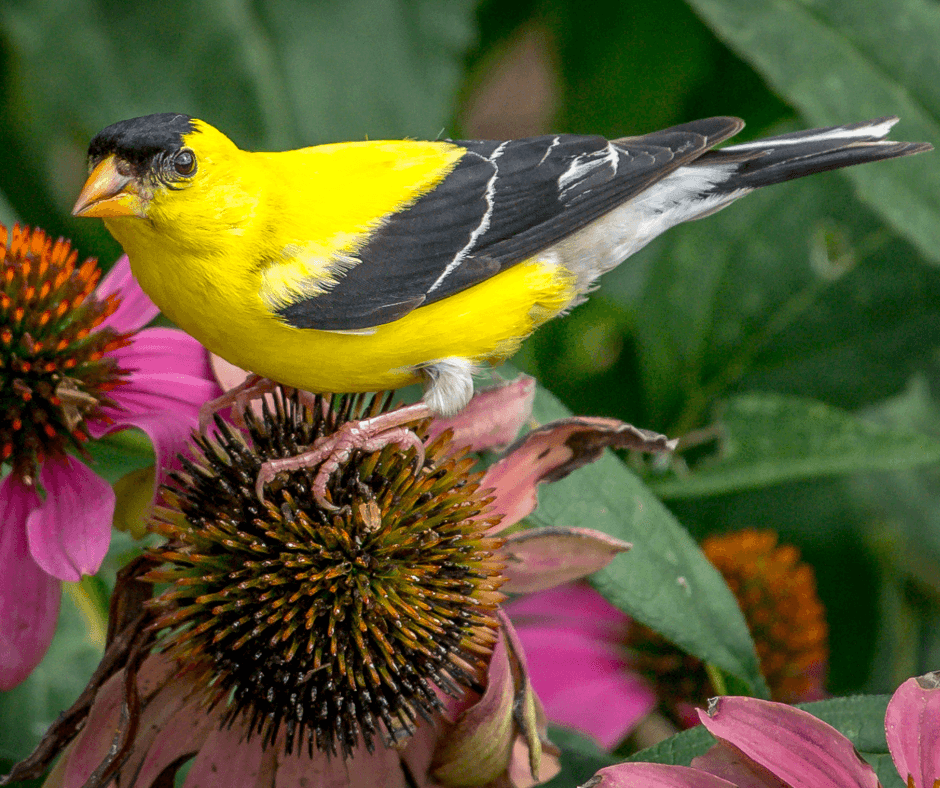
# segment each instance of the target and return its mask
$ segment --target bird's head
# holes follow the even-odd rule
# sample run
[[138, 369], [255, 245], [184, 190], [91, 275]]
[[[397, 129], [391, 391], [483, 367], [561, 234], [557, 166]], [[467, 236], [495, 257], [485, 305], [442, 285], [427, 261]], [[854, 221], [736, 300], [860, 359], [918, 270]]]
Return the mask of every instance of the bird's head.
[[233, 160], [240, 151], [229, 139], [206, 123], [182, 114], [161, 113], [118, 122], [107, 127], [93, 138], [88, 150], [89, 175], [72, 211], [74, 216], [104, 218], [110, 226], [118, 220], [146, 219], [156, 223], [165, 218], [170, 223], [183, 217], [189, 205], [207, 204], [200, 198], [215, 185], [223, 173], [232, 171]]

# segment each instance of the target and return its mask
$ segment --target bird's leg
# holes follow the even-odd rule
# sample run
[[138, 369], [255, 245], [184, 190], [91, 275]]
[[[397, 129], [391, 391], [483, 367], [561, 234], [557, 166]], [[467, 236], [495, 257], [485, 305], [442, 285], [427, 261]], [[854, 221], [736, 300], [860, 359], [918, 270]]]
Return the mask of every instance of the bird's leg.
[[327, 485], [331, 476], [350, 456], [355, 449], [373, 453], [393, 443], [399, 444], [404, 450], [415, 448], [418, 470], [423, 467], [425, 456], [424, 445], [415, 433], [405, 426], [433, 416], [435, 412], [425, 404], [421, 402], [365, 419], [348, 422], [339, 427], [335, 433], [317, 439], [310, 450], [296, 456], [268, 461], [261, 466], [256, 483], [256, 494], [263, 501], [263, 488], [280, 472], [319, 466], [312, 487], [315, 500], [325, 509], [335, 512], [338, 508], [327, 499]]

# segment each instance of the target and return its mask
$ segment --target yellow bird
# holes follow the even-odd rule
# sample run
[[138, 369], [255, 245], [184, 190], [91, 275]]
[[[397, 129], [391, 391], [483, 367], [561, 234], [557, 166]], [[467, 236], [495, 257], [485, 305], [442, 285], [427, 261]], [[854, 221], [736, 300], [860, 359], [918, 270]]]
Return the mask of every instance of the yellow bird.
[[[610, 141], [601, 137], [561, 134], [509, 141], [374, 141], [331, 144], [273, 153], [244, 151], [208, 123], [182, 114], [157, 114], [112, 124], [93, 138], [89, 150], [90, 175], [72, 212], [77, 216], [100, 217], [125, 250], [140, 285], [167, 316], [219, 356], [262, 377], [310, 392], [370, 392], [424, 382], [426, 409], [447, 415], [460, 411], [473, 395], [473, 374], [481, 365], [502, 362], [542, 323], [581, 302], [600, 277], [672, 225], [713, 213], [756, 188], [821, 171], [931, 150], [930, 144], [886, 141], [895, 117], [777, 136], [717, 150], [712, 148], [743, 128], [742, 120], [728, 117], [705, 119], [649, 134]], [[400, 419], [365, 426], [356, 445], [374, 444], [381, 433], [400, 440]]]

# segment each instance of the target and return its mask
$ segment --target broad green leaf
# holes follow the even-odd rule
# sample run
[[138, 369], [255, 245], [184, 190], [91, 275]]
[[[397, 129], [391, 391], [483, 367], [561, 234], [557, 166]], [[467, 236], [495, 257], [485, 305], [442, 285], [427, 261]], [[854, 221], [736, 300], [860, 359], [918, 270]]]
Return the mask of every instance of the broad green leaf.
[[568, 729], [550, 725], [548, 739], [561, 750], [560, 761], [562, 771], [546, 784], [544, 788], [573, 788], [584, 784], [600, 769], [617, 763], [617, 759], [603, 750], [592, 740], [584, 735]]
[[[923, 593], [935, 599], [935, 591], [940, 585], [940, 462], [926, 467], [891, 473], [857, 475], [846, 482], [847, 486], [869, 516], [866, 525], [867, 536], [884, 568], [881, 586], [881, 619], [877, 641], [879, 658], [875, 662], [881, 682], [894, 685], [910, 674], [921, 674], [935, 667], [940, 652], [937, 604], [925, 605]], [[940, 407], [926, 376], [916, 376], [903, 394], [865, 410], [866, 417], [893, 429], [918, 429], [940, 440]]]
[[[744, 681], [753, 693], [764, 696], [767, 692], [747, 626], [734, 598], [721, 577], [680, 524], [625, 465], [608, 451], [601, 459], [576, 471], [561, 481], [540, 485], [539, 506], [532, 518], [536, 523], [598, 529], [633, 544], [632, 550], [618, 557], [605, 569], [592, 576], [593, 583], [615, 606], [661, 633], [687, 651], [715, 665]], [[539, 388], [533, 416], [542, 423], [571, 415], [551, 394]]]
[[473, 17], [476, 0], [439, 3], [432, 0], [404, 3], [393, 0], [355, 0], [351, 2], [311, 4], [302, 0], [274, 0], [258, 7], [265, 30], [273, 42], [288, 105], [285, 120], [295, 128], [294, 139], [302, 144], [347, 139], [376, 139], [412, 136], [434, 139], [443, 133], [449, 121], [462, 72], [464, 55], [474, 36]]
[[627, 761], [639, 761], [688, 766], [694, 758], [705, 753], [716, 741], [704, 726], [699, 725], [675, 735], [653, 746], [640, 751], [631, 756]]
[[[799, 704], [799, 708], [804, 709], [833, 727], [849, 739], [862, 756], [874, 767], [884, 788], [901, 788], [903, 784], [894, 767], [888, 752], [884, 729], [884, 718], [889, 696], [885, 695], [874, 695], [841, 698], [811, 703]], [[654, 746], [639, 752], [627, 760], [662, 763], [689, 766], [693, 758], [705, 753], [714, 743], [714, 739], [704, 727], [699, 726], [676, 735]]]
[[[937, 143], [940, 138], [940, 51], [935, 44], [940, 38], [940, 7], [929, 0], [870, 0], [856, 3], [834, 0], [688, 0], [716, 33], [752, 65], [813, 124], [827, 126], [897, 114], [902, 120], [894, 137], [900, 139]], [[918, 247], [924, 257], [940, 263], [940, 155], [932, 153], [909, 160], [850, 168], [847, 173], [857, 186], [861, 198]]]
[[652, 483], [653, 489], [665, 499], [720, 494], [816, 476], [875, 470], [894, 470], [915, 467], [940, 460], [940, 442], [915, 430], [884, 427], [812, 400], [775, 394], [748, 394], [730, 399], [717, 423], [719, 448], [716, 456], [703, 461], [686, 476]]

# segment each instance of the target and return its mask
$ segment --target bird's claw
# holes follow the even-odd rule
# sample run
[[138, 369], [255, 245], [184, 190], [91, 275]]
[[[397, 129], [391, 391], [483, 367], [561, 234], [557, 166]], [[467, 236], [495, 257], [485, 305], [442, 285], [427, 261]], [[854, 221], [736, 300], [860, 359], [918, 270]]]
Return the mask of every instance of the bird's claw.
[[312, 485], [312, 492], [317, 503], [325, 510], [335, 512], [341, 510], [327, 498], [327, 486], [333, 474], [351, 455], [353, 451], [375, 452], [393, 443], [398, 444], [404, 450], [411, 448], [415, 450], [418, 471], [423, 467], [425, 460], [425, 447], [420, 438], [410, 429], [400, 426], [374, 431], [363, 427], [361, 422], [349, 422], [341, 427], [336, 433], [319, 439], [309, 451], [290, 457], [267, 461], [261, 467], [256, 480], [255, 491], [260, 501], [264, 502], [264, 488], [278, 473], [319, 466]]

